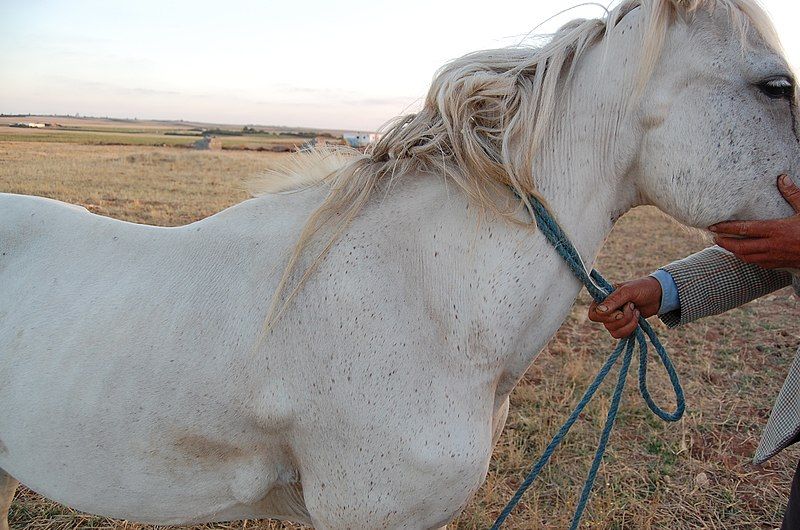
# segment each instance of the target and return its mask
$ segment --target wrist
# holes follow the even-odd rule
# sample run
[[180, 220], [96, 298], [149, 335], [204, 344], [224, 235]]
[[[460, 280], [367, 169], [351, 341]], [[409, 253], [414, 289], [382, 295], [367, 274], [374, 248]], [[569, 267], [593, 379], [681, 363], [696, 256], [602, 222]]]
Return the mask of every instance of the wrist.
[[651, 273], [649, 277], [653, 279], [659, 284], [658, 287], [660, 293], [659, 306], [656, 314], [661, 315], [679, 309], [680, 305], [677, 286], [672, 276], [666, 270], [659, 269]]

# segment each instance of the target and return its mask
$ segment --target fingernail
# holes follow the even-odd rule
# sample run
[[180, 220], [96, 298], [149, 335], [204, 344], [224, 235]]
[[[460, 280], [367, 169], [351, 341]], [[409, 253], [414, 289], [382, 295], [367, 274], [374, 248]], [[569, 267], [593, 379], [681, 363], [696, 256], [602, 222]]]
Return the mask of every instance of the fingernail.
[[601, 312], [606, 312], [608, 311], [608, 307], [604, 305], [599, 305], [597, 308], [598, 311]]
[[712, 232], [717, 232], [718, 230], [718, 229], [715, 224], [714, 226], [709, 227], [709, 230]]
[[637, 319], [639, 318], [641, 314], [639, 310], [635, 310], [634, 313], [634, 314]]
[[619, 320], [623, 318], [623, 315], [622, 314], [618, 314], [615, 316], [615, 320]]
[[632, 302], [628, 304], [628, 308], [631, 310], [635, 309], [634, 308], [634, 304]]

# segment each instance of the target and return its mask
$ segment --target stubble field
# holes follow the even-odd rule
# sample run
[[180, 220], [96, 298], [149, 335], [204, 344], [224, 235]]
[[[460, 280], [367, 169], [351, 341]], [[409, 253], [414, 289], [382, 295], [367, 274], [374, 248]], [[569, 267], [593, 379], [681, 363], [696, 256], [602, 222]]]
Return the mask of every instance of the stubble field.
[[[788, 485], [800, 451], [790, 449], [759, 469], [749, 463], [773, 400], [792, 361], [800, 334], [797, 302], [788, 288], [739, 309], [671, 332], [656, 324], [682, 378], [687, 398], [687, 414], [678, 424], [663, 424], [645, 408], [630, 377], [618, 421], [584, 521], [584, 527], [599, 529], [733, 529], [778, 527], [788, 492]], [[246, 198], [244, 182], [286, 155], [252, 152], [201, 152], [162, 147], [130, 146], [93, 146], [61, 143], [0, 141], [0, 191], [40, 195], [84, 205], [91, 211], [129, 221], [161, 225], [178, 225], [200, 219]], [[573, 407], [613, 346], [612, 339], [585, 318], [588, 296], [583, 292], [570, 316], [512, 394], [508, 423], [494, 454], [486, 483], [450, 529], [487, 529], [537, 457]], [[610, 400], [608, 384], [589, 407], [509, 521], [507, 529], [566, 528], [593, 453]], [[611, 280], [620, 281], [644, 274], [664, 263], [704, 247], [702, 238], [677, 226], [651, 207], [631, 211], [620, 221], [599, 258], [598, 266]], [[45, 529], [142, 529], [151, 527], [79, 514], [20, 487], [9, 515], [12, 528]], [[654, 368], [650, 376], [657, 401], [672, 407], [665, 374]], [[192, 527], [265, 529], [297, 527], [282, 523], [251, 521]]]

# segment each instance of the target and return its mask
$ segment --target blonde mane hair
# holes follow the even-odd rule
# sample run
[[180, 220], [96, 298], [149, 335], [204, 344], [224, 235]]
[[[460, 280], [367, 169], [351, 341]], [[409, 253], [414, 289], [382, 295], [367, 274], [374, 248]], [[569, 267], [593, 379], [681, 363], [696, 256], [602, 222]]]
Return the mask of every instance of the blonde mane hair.
[[[626, 14], [637, 8], [643, 10], [646, 30], [639, 60], [638, 86], [643, 87], [655, 67], [669, 26], [676, 17], [690, 17], [698, 10], [726, 10], [745, 47], [748, 28], [752, 26], [770, 46], [780, 51], [779, 40], [770, 20], [757, 0], [624, 0], [603, 18], [574, 20], [557, 31], [547, 43], [539, 47], [520, 46], [474, 52], [446, 64], [436, 74], [420, 112], [399, 117], [388, 124], [382, 137], [363, 154], [354, 151], [344, 156], [329, 152], [319, 152], [278, 172], [286, 183], [286, 177], [317, 174], [311, 180], [304, 178], [302, 185], [329, 184], [327, 197], [308, 219], [290, 257], [273, 299], [264, 330], [270, 329], [340, 236], [367, 203], [378, 185], [396, 175], [427, 173], [443, 176], [458, 187], [481, 211], [491, 211], [513, 223], [519, 204], [500, 209], [495, 200], [497, 189], [511, 187], [529, 208], [526, 197], [538, 195], [532, 161], [554, 116], [560, 82], [569, 79], [578, 60], [592, 45], [603, 40]], [[289, 284], [303, 254], [315, 238], [321, 244], [316, 255], [289, 291]], [[262, 186], [260, 192], [273, 192], [274, 186]], [[315, 237], [324, 229], [326, 238]]]

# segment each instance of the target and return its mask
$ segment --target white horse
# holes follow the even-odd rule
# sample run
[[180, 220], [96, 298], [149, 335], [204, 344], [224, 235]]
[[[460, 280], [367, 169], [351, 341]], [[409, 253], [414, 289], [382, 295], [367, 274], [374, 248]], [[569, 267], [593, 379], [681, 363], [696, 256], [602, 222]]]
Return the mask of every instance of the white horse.
[[592, 261], [617, 218], [636, 205], [653, 204], [687, 225], [702, 227], [730, 218], [775, 218], [792, 213], [774, 187], [776, 175], [800, 171], [793, 79], [769, 21], [753, 0], [626, 0], [602, 20], [578, 20], [566, 26], [544, 47], [493, 50], [467, 55], [440, 70], [421, 113], [398, 121], [369, 155], [357, 157], [317, 186], [294, 193], [263, 195], [185, 227], [162, 228], [119, 222], [50, 199], [0, 195], [0, 509], [6, 512], [18, 480], [49, 498], [89, 513], [162, 524], [257, 518], [286, 518], [326, 529], [443, 527], [458, 514], [485, 478], [493, 444], [505, 420], [511, 390], [568, 313], [580, 287], [510, 191], [543, 196], [588, 262]]

